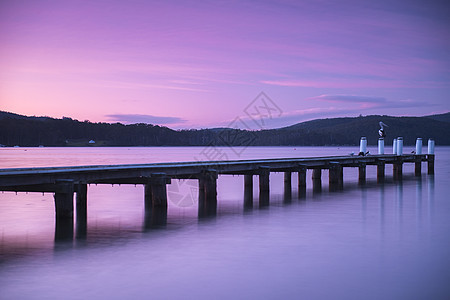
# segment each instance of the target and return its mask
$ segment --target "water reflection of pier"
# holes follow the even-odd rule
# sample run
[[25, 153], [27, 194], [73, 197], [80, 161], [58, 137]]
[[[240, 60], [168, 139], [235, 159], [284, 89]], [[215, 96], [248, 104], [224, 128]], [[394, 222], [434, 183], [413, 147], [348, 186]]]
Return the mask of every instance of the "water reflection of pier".
[[[253, 180], [256, 175], [259, 179], [259, 207], [269, 206], [270, 198], [269, 181], [271, 172], [284, 172], [284, 200], [288, 202], [292, 199], [292, 173], [298, 173], [298, 198], [306, 197], [307, 169], [312, 170], [312, 193], [320, 193], [322, 189], [322, 170], [328, 170], [329, 188], [330, 192], [343, 190], [343, 168], [348, 167], [358, 168], [358, 182], [363, 185], [366, 180], [366, 166], [374, 164], [377, 168], [377, 181], [383, 183], [385, 176], [385, 164], [393, 164], [393, 179], [402, 180], [402, 167], [404, 163], [415, 163], [415, 176], [420, 176], [422, 162], [427, 162], [429, 174], [434, 172], [434, 155], [410, 155], [333, 156], [329, 157], [227, 161], [199, 162], [164, 163], [136, 165], [96, 166], [41, 168], [13, 169], [0, 169], [0, 190], [20, 192], [54, 192], [56, 223], [55, 239], [73, 238], [74, 224], [74, 214], [76, 218], [76, 237], [86, 236], [87, 228], [87, 194], [88, 184], [144, 184], [145, 218], [144, 226], [148, 228], [164, 225], [167, 221], [167, 186], [174, 179], [189, 179], [198, 181], [198, 217], [215, 215], [217, 210], [217, 180], [219, 175], [244, 175], [244, 207], [249, 208], [253, 207]], [[77, 199], [74, 206], [74, 193]]]

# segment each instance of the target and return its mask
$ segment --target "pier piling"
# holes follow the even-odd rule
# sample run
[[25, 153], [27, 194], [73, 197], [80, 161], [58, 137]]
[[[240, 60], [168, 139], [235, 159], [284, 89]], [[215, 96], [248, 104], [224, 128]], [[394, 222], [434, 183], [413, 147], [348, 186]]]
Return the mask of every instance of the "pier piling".
[[385, 160], [383, 159], [379, 159], [377, 162], [377, 182], [380, 183], [384, 181], [385, 177]]
[[298, 197], [301, 198], [306, 196], [306, 178], [307, 166], [302, 164], [301, 163], [298, 167]]
[[245, 174], [244, 177], [244, 206], [245, 208], [249, 208], [253, 207], [253, 175], [251, 174]]
[[366, 163], [362, 162], [358, 163], [358, 180], [359, 184], [365, 184], [366, 182]]
[[316, 193], [320, 193], [322, 189], [322, 185], [321, 178], [322, 172], [321, 168], [317, 168], [313, 169], [312, 177], [313, 187], [313, 192]]
[[427, 173], [431, 175], [432, 174], [434, 174], [434, 168], [435, 156], [434, 152], [435, 144], [434, 140], [430, 138], [428, 141], [428, 149], [427, 162], [428, 168], [427, 166], [428, 172]]
[[291, 171], [287, 171], [285, 172], [284, 173], [284, 200], [286, 201], [290, 201], [292, 198], [292, 179], [291, 181], [292, 176], [292, 172]]
[[56, 181], [56, 190], [54, 196], [55, 205], [56, 219], [73, 219], [73, 213], [74, 207], [73, 203], [74, 187], [74, 181], [69, 179], [67, 180], [62, 179]]
[[218, 174], [216, 170], [212, 169], [204, 170], [199, 177], [199, 216], [208, 216], [216, 214], [217, 206], [217, 182]]
[[86, 237], [87, 231], [87, 184], [77, 184], [76, 187], [76, 236], [77, 238], [81, 238]]
[[259, 169], [259, 198], [260, 206], [264, 206], [269, 205], [270, 185], [269, 179], [270, 175], [270, 167], [265, 166], [261, 166]]
[[336, 191], [340, 189], [342, 180], [341, 177], [342, 171], [342, 167], [340, 163], [338, 162], [330, 162], [329, 171], [329, 190], [332, 191]]

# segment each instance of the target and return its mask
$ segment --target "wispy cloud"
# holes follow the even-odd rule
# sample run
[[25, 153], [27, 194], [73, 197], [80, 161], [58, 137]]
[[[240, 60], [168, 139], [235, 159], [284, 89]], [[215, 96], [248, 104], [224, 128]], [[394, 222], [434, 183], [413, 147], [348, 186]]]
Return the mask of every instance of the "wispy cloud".
[[175, 117], [171, 117], [157, 116], [141, 114], [111, 114], [104, 116], [110, 121], [115, 122], [119, 122], [127, 124], [143, 123], [147, 123], [152, 124], [161, 125], [178, 124], [187, 122], [186, 120], [181, 118]]
[[359, 109], [386, 108], [420, 107], [432, 105], [428, 102], [410, 99], [404, 99], [395, 101], [389, 100], [383, 97], [372, 96], [354, 95], [345, 95], [339, 94], [335, 95], [326, 94], [308, 98], [306, 100], [324, 101], [328, 102], [344, 104], [347, 103], [352, 105], [357, 104]]

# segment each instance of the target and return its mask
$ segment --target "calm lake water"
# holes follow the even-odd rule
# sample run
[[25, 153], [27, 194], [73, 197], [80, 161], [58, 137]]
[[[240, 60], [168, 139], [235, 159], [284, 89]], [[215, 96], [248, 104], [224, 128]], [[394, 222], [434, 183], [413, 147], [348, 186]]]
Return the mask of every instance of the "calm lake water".
[[[259, 208], [256, 176], [253, 209], [244, 209], [243, 176], [220, 176], [218, 182], [218, 208], [216, 217], [204, 219], [197, 218], [197, 191], [195, 182], [174, 180], [168, 188], [169, 204], [166, 226], [150, 229], [146, 225], [142, 185], [90, 185], [88, 189], [88, 216], [86, 237], [67, 242], [55, 242], [55, 228], [53, 194], [0, 192], [0, 299], [184, 299], [189, 298], [214, 299], [450, 299], [450, 156], [450, 147], [436, 147], [435, 176], [427, 175], [424, 162], [421, 178], [414, 177], [414, 164], [405, 164], [403, 182], [393, 181], [391, 164], [386, 167], [386, 184], [376, 184], [376, 166], [367, 166], [367, 185], [357, 186], [357, 169], [345, 168], [344, 173], [344, 191], [328, 193], [328, 171], [323, 172], [323, 189], [321, 193], [313, 193], [309, 170], [306, 199], [297, 199], [297, 178], [293, 176], [293, 196], [291, 202], [283, 201], [283, 173], [270, 173], [270, 207]], [[22, 167], [119, 164], [218, 159], [237, 159], [342, 155], [359, 151], [358, 147], [280, 147], [222, 148], [173, 147], [165, 148], [0, 148], [0, 168]], [[404, 153], [412, 151], [406, 146]], [[376, 148], [368, 148], [373, 154]]]

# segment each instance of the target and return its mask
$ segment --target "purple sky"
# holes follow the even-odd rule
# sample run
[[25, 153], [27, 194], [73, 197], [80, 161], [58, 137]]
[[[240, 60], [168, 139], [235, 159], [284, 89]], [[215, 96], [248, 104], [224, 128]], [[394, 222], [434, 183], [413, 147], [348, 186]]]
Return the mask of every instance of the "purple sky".
[[[26, 115], [66, 116], [82, 120], [131, 123], [148, 122], [176, 128], [228, 126], [236, 117], [253, 129], [285, 126], [315, 118], [376, 114], [401, 115], [423, 115], [450, 111], [450, 38], [449, 5], [444, 1], [221, 1], [96, 1], [0, 0], [0, 109]], [[258, 112], [267, 119], [263, 124], [249, 122]], [[278, 109], [264, 112], [260, 101], [265, 101]], [[270, 99], [256, 98], [263, 91]]]

